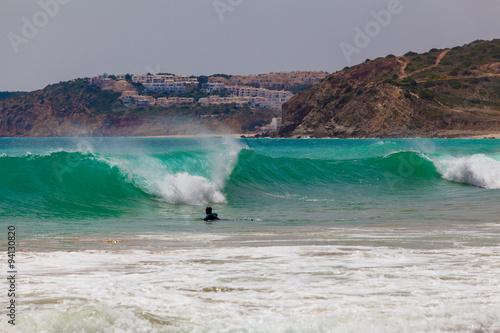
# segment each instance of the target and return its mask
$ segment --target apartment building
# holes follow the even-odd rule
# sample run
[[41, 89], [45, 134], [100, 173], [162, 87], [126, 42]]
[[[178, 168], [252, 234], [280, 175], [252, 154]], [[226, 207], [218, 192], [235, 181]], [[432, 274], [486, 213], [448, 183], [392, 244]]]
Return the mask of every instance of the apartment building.
[[132, 75], [132, 81], [136, 83], [141, 83], [145, 88], [146, 92], [171, 93], [176, 94], [185, 93], [187, 88], [185, 87], [198, 84], [198, 81], [196, 77], [190, 77], [186, 75], [180, 75], [161, 74], [155, 75], [150, 74], [146, 75]]
[[289, 100], [294, 95], [291, 92], [282, 90], [280, 91], [264, 89], [265, 88], [257, 88], [249, 86], [228, 86], [226, 88], [231, 95], [242, 97], [260, 97], [267, 101], [266, 103], [260, 103], [266, 106], [262, 108], [277, 109], [281, 109], [281, 105]]
[[120, 98], [125, 105], [129, 106], [133, 106], [134, 104], [134, 98], [138, 96], [139, 96], [138, 92], [134, 90], [135, 91], [124, 91], [121, 96]]
[[139, 95], [137, 91], [124, 91], [121, 96], [120, 98], [125, 105], [129, 107], [150, 107], [155, 106], [156, 102], [156, 98], [149, 96], [143, 96]]
[[159, 97], [156, 102], [156, 106], [161, 107], [168, 107], [180, 104], [193, 104], [194, 102], [194, 98], [171, 97], [169, 98], [163, 97]]
[[196, 77], [192, 77], [185, 75], [174, 75], [173, 78], [175, 82], [181, 82], [186, 84], [187, 85], [194, 85], [198, 84], [198, 80]]
[[90, 84], [98, 87], [103, 90], [111, 90], [114, 86], [115, 80], [112, 79], [108, 77], [107, 73], [103, 73], [105, 74], [97, 76], [89, 79]]
[[136, 83], [148, 84], [157, 83], [157, 84], [162, 83], [181, 83], [186, 86], [199, 84], [196, 77], [192, 77], [185, 75], [181, 75], [159, 74], [155, 75], [151, 74], [145, 75], [132, 75], [132, 81]]
[[154, 97], [148, 96], [138, 96], [134, 97], [134, 102], [137, 107], [150, 107], [155, 106], [156, 102], [156, 100]]
[[200, 98], [198, 102], [200, 105], [204, 106], [208, 105], [227, 104], [231, 104], [233, 103], [241, 105], [246, 104], [251, 102], [250, 100], [245, 98], [236, 96], [222, 97], [215, 95], [213, 95], [206, 98]]
[[179, 104], [194, 104], [194, 98], [172, 97], [167, 98], [163, 97], [156, 99], [150, 96], [145, 96], [139, 95], [137, 91], [124, 91], [120, 98], [125, 105], [129, 107], [150, 107], [154, 106], [163, 107], [168, 107]]
[[222, 97], [214, 95], [206, 98], [200, 98], [198, 103], [203, 106], [209, 105], [230, 104], [236, 104], [241, 105], [248, 104], [251, 108], [268, 109], [273, 109], [280, 110], [283, 102], [269, 100], [263, 97], [255, 96], [236, 96]]
[[237, 85], [252, 85], [269, 89], [278, 90], [297, 85], [311, 85], [319, 82], [325, 78], [329, 73], [322, 71], [297, 71], [295, 72], [281, 72], [256, 75], [238, 76], [232, 76], [226, 84]]
[[226, 89], [226, 85], [224, 83], [216, 82], [209, 82], [204, 84], [203, 83], [201, 90], [205, 93], [211, 93], [218, 92], [222, 91]]
[[151, 83], [143, 83], [144, 88], [147, 92], [170, 93], [176, 94], [185, 93], [186, 91], [186, 85], [182, 82], [165, 81], [163, 82], [162, 83], [160, 79], [153, 79]]

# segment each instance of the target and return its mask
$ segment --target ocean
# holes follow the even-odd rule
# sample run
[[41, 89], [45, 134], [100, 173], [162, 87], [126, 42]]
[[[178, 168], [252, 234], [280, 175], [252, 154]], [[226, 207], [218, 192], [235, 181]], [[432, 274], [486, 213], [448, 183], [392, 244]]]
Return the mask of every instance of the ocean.
[[[3, 273], [8, 279], [3, 285], [1, 332], [431, 332], [500, 332], [500, 140], [466, 139], [241, 139], [227, 137], [203, 138], [88, 138], [0, 139], [0, 214], [2, 223]], [[205, 206], [211, 206], [222, 220], [204, 222]], [[14, 300], [14, 313], [8, 308]]]

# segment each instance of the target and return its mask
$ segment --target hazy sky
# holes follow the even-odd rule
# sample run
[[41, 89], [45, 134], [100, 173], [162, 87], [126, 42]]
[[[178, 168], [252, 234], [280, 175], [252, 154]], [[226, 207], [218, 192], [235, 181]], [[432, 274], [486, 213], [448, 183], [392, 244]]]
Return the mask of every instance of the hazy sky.
[[216, 73], [237, 74], [255, 74], [275, 71], [322, 70], [333, 72], [348, 66], [389, 54], [401, 55], [411, 50], [419, 52], [461, 45], [480, 39], [500, 38], [500, 0], [245, 0], [0, 0], [0, 91], [28, 91], [42, 88], [49, 84], [81, 77], [90, 77], [106, 72], [110, 74], [160, 72], [190, 75], [207, 75]]

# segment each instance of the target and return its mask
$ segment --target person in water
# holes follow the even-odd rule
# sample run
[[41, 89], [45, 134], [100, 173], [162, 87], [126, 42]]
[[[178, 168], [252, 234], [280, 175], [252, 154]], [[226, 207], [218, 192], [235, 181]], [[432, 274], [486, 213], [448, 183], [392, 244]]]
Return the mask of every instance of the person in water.
[[217, 214], [212, 212], [212, 208], [210, 207], [206, 207], [206, 218], [205, 216], [204, 221], [208, 221], [219, 220], [218, 216]]

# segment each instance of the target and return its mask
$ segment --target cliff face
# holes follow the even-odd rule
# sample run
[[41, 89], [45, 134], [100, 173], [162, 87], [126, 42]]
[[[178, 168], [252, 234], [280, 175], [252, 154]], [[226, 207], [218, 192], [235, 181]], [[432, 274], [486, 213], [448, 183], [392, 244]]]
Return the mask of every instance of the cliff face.
[[429, 137], [447, 137], [466, 136], [484, 133], [500, 132], [500, 39], [489, 42], [477, 42], [450, 50], [433, 50], [424, 54], [409, 53], [402, 57], [390, 56], [361, 64], [333, 74], [321, 82], [298, 94], [284, 105], [282, 113], [282, 126], [270, 135], [282, 137], [410, 137], [418, 136]]
[[78, 80], [73, 82], [61, 83], [49, 86], [44, 89], [5, 99], [0, 101], [0, 136], [8, 137], [31, 136], [56, 136], [90, 134], [95, 134], [106, 122], [105, 116], [96, 112], [99, 108], [109, 108], [120, 94], [110, 92], [104, 92], [97, 88], [90, 86], [85, 80]]

